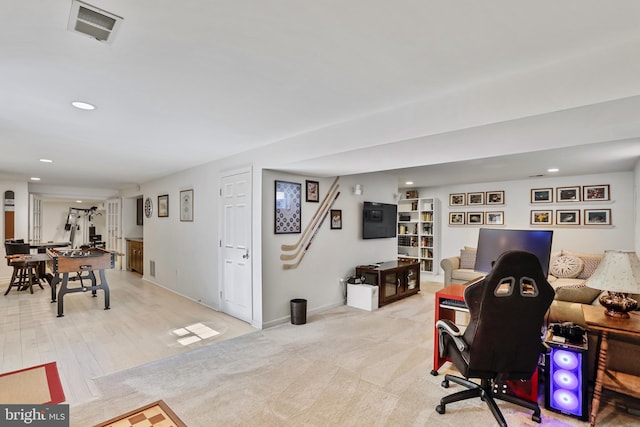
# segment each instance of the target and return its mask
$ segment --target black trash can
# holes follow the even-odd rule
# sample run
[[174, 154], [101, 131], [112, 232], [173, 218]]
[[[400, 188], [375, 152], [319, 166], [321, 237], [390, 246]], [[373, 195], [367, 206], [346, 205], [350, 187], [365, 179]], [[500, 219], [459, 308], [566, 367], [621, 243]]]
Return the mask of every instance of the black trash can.
[[295, 325], [300, 325], [306, 323], [306, 319], [307, 299], [292, 299], [290, 302], [291, 319], [291, 323]]

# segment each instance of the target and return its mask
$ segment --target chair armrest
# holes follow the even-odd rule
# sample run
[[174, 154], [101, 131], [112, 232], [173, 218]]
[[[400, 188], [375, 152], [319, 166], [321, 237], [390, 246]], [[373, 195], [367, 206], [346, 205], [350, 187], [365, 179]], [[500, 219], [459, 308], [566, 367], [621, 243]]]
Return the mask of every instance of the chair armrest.
[[440, 356], [443, 357], [445, 348], [443, 338], [444, 334], [449, 335], [452, 339], [460, 352], [464, 351], [468, 347], [461, 337], [464, 334], [460, 330], [452, 321], [445, 319], [441, 319], [437, 321], [436, 326], [438, 333]]

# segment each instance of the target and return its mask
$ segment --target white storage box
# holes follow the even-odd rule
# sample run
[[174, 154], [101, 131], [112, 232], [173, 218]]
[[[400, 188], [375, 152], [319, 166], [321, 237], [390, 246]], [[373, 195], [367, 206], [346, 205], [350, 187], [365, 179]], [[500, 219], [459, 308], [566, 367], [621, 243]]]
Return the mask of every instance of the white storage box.
[[362, 284], [348, 284], [347, 291], [347, 306], [353, 307], [370, 311], [376, 310], [378, 307], [378, 287], [374, 285]]

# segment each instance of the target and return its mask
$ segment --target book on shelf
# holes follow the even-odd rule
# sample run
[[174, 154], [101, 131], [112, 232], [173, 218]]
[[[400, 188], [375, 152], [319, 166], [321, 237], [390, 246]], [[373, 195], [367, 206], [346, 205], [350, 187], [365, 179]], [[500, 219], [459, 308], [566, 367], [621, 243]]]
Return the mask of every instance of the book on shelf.
[[433, 221], [433, 213], [431, 212], [422, 212], [422, 221], [430, 222]]

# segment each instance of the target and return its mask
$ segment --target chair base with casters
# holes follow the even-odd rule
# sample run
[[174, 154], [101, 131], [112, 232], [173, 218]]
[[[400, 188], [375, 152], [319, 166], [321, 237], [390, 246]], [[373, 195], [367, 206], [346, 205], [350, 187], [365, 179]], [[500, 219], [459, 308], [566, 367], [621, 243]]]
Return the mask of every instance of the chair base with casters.
[[444, 397], [440, 400], [440, 404], [436, 406], [436, 411], [440, 414], [444, 414], [446, 410], [446, 405], [452, 403], [468, 399], [480, 397], [487, 405], [501, 427], [506, 427], [507, 424], [495, 400], [498, 399], [512, 403], [529, 409], [533, 411], [532, 420], [538, 423], [541, 423], [541, 414], [539, 405], [535, 402], [530, 401], [510, 394], [506, 394], [507, 384], [498, 384], [489, 379], [482, 379], [480, 384], [468, 380], [454, 375], [446, 374], [444, 379], [440, 385], [444, 388], [448, 388], [450, 382], [454, 382], [467, 388], [467, 389]]

